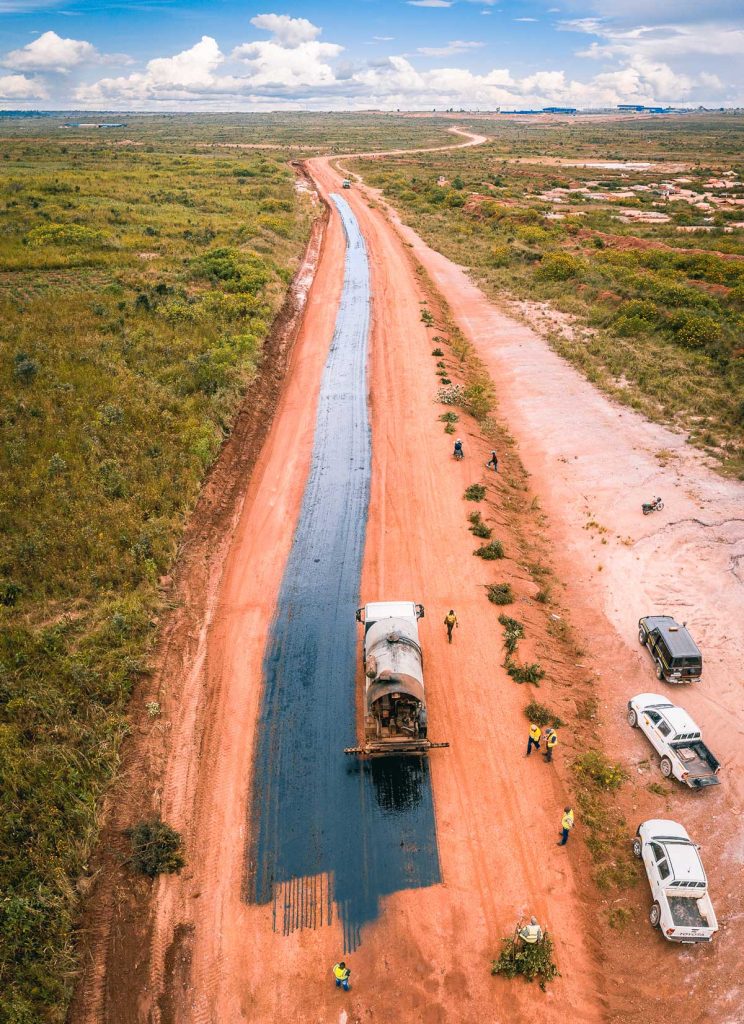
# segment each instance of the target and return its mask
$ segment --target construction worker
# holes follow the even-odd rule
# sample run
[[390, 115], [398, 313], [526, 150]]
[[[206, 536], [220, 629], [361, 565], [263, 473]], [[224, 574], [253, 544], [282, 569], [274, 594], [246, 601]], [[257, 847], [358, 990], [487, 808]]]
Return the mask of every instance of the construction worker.
[[530, 924], [523, 927], [519, 932], [519, 936], [526, 945], [534, 945], [541, 941], [543, 936], [542, 929], [533, 915], [530, 919]]
[[540, 726], [535, 723], [531, 723], [530, 725], [528, 742], [526, 756], [530, 756], [532, 746], [539, 750], [540, 746], [540, 741], [542, 733]]
[[573, 827], [574, 823], [574, 815], [570, 806], [565, 806], [561, 822], [561, 832], [560, 830], [561, 840], [556, 844], [560, 846], [566, 845], [570, 831]]
[[453, 455], [455, 459], [462, 459], [464, 455], [463, 444], [461, 439], [457, 439], [454, 444]]
[[459, 625], [455, 611], [451, 609], [444, 619], [444, 623], [447, 627], [448, 641], [450, 644], [452, 641], [452, 632], [456, 625], [459, 629]]
[[346, 991], [349, 991], [349, 983], [350, 969], [346, 967], [345, 962], [342, 961], [335, 964], [333, 968], [333, 972], [336, 988], [342, 987]]
[[493, 468], [494, 472], [498, 472], [498, 459], [496, 451], [492, 449], [491, 453], [491, 457], [486, 464], [486, 468]]
[[547, 763], [551, 763], [552, 759], [553, 750], [557, 744], [558, 740], [556, 731], [552, 728], [548, 728], [546, 731], [546, 751], [543, 756]]

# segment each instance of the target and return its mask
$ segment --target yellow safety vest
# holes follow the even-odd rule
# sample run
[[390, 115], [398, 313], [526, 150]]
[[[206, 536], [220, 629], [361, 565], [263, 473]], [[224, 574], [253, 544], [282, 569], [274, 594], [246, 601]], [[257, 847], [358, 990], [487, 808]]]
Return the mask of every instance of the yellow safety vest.
[[554, 732], [547, 737], [547, 744], [548, 748], [553, 748], [557, 744], [558, 740], [557, 734]]
[[520, 935], [524, 942], [530, 944], [535, 944], [539, 941], [540, 933], [540, 929], [539, 925], [529, 925], [521, 930]]
[[529, 734], [532, 739], [536, 742], [540, 740], [542, 733], [540, 726], [535, 726], [534, 728], [530, 728]]
[[452, 625], [456, 624], [457, 618], [456, 620], [456, 615], [450, 615], [448, 614], [445, 619], [445, 623]]
[[343, 980], [349, 977], [350, 972], [348, 968], [341, 968], [340, 964], [338, 963], [334, 965], [333, 970], [334, 976], [339, 980]]
[[562, 819], [562, 828], [569, 830], [573, 827], [574, 821], [574, 816], [572, 811], [564, 812]]

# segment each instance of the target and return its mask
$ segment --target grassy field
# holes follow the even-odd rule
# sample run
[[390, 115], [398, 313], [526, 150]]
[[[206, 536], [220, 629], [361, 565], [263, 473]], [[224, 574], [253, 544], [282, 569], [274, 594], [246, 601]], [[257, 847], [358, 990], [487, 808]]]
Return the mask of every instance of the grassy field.
[[152, 130], [147, 148], [68, 144], [52, 138], [4, 140], [2, 147], [0, 262], [0, 419], [3, 487], [0, 522], [0, 1019], [17, 1023], [63, 1020], [75, 964], [71, 933], [77, 906], [76, 878], [83, 868], [96, 835], [98, 799], [117, 767], [118, 744], [127, 729], [126, 704], [133, 682], [146, 667], [159, 600], [158, 578], [169, 571], [187, 517], [206, 471], [230, 428], [243, 392], [260, 365], [262, 345], [308, 238], [312, 212], [309, 202], [295, 191], [295, 176], [281, 151], [179, 151], [178, 144]]
[[[514, 300], [511, 308], [541, 325], [555, 348], [601, 388], [649, 416], [688, 432], [691, 442], [711, 453], [726, 472], [744, 476], [744, 164], [741, 160], [744, 116], [695, 116], [647, 121], [558, 123], [475, 120], [472, 126], [493, 138], [489, 145], [443, 154], [423, 154], [354, 162], [353, 169], [385, 194], [423, 238], [454, 261], [471, 268], [486, 293], [499, 301]], [[646, 167], [600, 166], [618, 161], [648, 162]]]

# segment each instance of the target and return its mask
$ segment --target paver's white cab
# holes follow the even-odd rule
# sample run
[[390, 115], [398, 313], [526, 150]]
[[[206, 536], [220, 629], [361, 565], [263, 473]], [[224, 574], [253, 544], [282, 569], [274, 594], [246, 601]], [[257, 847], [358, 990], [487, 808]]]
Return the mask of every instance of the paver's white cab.
[[707, 879], [698, 850], [683, 826], [671, 820], [651, 819], [640, 824], [633, 842], [634, 855], [643, 860], [654, 900], [648, 917], [653, 927], [659, 927], [667, 940], [689, 944], [710, 941], [718, 929], [717, 919], [709, 896]]
[[666, 778], [674, 777], [691, 788], [698, 789], [719, 784], [718, 773], [721, 765], [702, 741], [701, 730], [687, 712], [658, 694], [645, 693], [634, 696], [628, 703], [627, 720], [631, 727], [638, 727], [647, 737], [661, 758], [660, 767], [662, 775]]

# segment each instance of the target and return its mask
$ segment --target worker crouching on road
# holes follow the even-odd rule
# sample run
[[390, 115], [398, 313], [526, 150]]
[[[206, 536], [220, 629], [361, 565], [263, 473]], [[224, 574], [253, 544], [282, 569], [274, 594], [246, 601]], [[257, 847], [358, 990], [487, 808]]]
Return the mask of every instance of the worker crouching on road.
[[542, 929], [533, 915], [530, 920], [530, 924], [523, 927], [518, 933], [521, 940], [528, 945], [533, 945], [539, 943], [543, 936]]
[[333, 968], [333, 972], [336, 988], [340, 987], [349, 992], [349, 985], [350, 969], [346, 967], [345, 962], [342, 961], [335, 964]]
[[546, 730], [546, 751], [543, 756], [547, 763], [551, 763], [553, 751], [558, 741], [557, 733], [554, 729], [550, 728]]
[[457, 625], [459, 629], [459, 625], [455, 611], [451, 609], [444, 619], [444, 623], [447, 628], [448, 642], [451, 643], [453, 630]]
[[574, 815], [570, 806], [565, 806], [561, 822], [561, 832], [560, 830], [561, 840], [556, 844], [560, 846], [566, 845], [571, 830], [574, 824]]
[[541, 727], [535, 723], [531, 723], [530, 726], [526, 756], [530, 756], [533, 745], [538, 751], [540, 748], [540, 741], [542, 733]]

